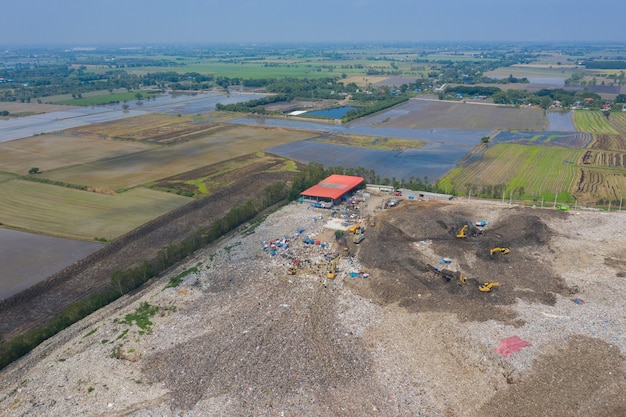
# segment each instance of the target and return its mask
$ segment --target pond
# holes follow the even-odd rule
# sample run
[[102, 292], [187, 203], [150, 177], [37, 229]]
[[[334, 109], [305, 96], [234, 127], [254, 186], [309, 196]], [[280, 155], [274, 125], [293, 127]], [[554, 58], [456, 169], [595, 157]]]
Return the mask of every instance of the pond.
[[352, 106], [343, 106], [335, 108], [319, 110], [307, 112], [303, 115], [307, 116], [324, 117], [324, 118], [341, 119], [348, 111], [356, 109]]
[[570, 111], [564, 112], [552, 111], [548, 111], [547, 114], [548, 122], [549, 126], [547, 130], [553, 131], [570, 132], [577, 132], [572, 118], [574, 114]]

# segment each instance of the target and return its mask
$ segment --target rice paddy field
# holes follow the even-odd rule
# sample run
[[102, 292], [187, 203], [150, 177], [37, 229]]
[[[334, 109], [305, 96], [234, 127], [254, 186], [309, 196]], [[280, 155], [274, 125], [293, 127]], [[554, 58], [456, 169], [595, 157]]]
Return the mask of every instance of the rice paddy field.
[[466, 196], [471, 185], [491, 186], [499, 184], [504, 185], [506, 195], [524, 189], [518, 198], [528, 200], [552, 200], [556, 197], [562, 202], [590, 205], [616, 203], [621, 201], [626, 192], [626, 135], [620, 125], [626, 118], [621, 114], [612, 113], [608, 120], [601, 111], [584, 111], [573, 113], [573, 121], [578, 132], [555, 131], [539, 132], [527, 132], [511, 131], [501, 132], [494, 137], [487, 151], [457, 166], [440, 179], [439, 185], [454, 188]]
[[540, 199], [553, 200], [556, 194], [561, 198], [567, 198], [578, 173], [576, 163], [582, 156], [583, 150], [565, 148], [508, 144], [501, 143], [488, 148], [481, 158], [475, 160], [464, 166], [455, 167], [440, 180], [439, 187], [456, 190], [467, 196], [468, 190], [471, 186], [498, 185], [505, 185], [505, 192], [507, 196], [515, 189], [523, 187], [524, 193], [515, 197], [525, 199]]
[[[0, 222], [6, 227], [54, 236], [85, 240], [103, 239], [110, 240], [192, 200], [177, 194], [180, 190], [176, 186], [150, 189], [155, 182], [243, 156], [257, 153], [268, 147], [308, 138], [312, 134], [296, 130], [255, 126], [243, 126], [221, 123], [219, 117], [201, 116], [181, 116], [154, 113], [105, 123], [88, 125], [54, 133], [0, 143]], [[186, 182], [202, 184], [202, 178], [193, 178], [187, 175]], [[211, 193], [210, 189], [204, 185], [196, 191], [201, 194]], [[39, 174], [29, 175], [31, 168], [38, 168]]]
[[410, 100], [392, 109], [398, 114], [376, 123], [377, 127], [420, 129], [439, 129], [443, 128], [469, 130], [509, 130], [542, 131], [546, 128], [547, 120], [543, 109], [523, 107], [519, 108], [493, 105], [485, 103], [470, 103], [429, 100]]
[[104, 239], [109, 240], [129, 231], [169, 211], [188, 203], [191, 199], [174, 194], [159, 192], [143, 188], [137, 188], [123, 193], [112, 195], [85, 191], [17, 179], [0, 182], [0, 223], [15, 229], [38, 232], [50, 235], [82, 240]]
[[309, 133], [262, 127], [244, 126], [226, 126], [225, 130], [218, 130], [214, 132], [206, 132], [200, 137], [166, 146], [154, 146], [142, 151], [64, 167], [42, 173], [43, 177], [51, 180], [84, 185], [115, 191], [135, 187], [145, 183], [185, 172], [233, 158], [262, 150], [268, 147], [305, 139], [311, 137]]

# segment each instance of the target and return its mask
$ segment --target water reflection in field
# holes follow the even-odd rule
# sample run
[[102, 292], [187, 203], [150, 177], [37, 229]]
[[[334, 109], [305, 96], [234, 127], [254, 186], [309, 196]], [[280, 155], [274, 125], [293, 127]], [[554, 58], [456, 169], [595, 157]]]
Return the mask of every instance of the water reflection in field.
[[76, 261], [81, 259], [101, 248], [103, 244], [95, 242], [89, 242], [58, 238], [5, 229], [0, 229], [0, 300], [4, 299], [25, 289], [41, 281]]

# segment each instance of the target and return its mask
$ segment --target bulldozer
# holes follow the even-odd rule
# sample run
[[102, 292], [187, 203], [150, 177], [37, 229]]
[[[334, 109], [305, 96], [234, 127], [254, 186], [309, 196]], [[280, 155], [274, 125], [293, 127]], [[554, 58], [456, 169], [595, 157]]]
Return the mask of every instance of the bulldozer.
[[510, 253], [510, 249], [506, 247], [495, 247], [491, 249], [490, 250], [490, 255], [492, 255], [499, 252], [499, 253], [506, 254]]
[[484, 282], [483, 284], [479, 285], [478, 289], [482, 292], [489, 292], [493, 289], [492, 288], [500, 285], [499, 282]]

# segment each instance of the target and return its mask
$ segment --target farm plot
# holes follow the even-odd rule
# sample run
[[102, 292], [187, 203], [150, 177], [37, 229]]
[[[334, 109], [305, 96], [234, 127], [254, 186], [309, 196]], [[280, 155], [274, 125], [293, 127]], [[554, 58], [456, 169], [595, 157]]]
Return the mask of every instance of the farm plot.
[[218, 190], [231, 185], [243, 178], [261, 175], [268, 178], [276, 173], [296, 170], [296, 165], [292, 161], [262, 152], [257, 152], [194, 170], [164, 179], [148, 185], [152, 188], [196, 197], [213, 193]]
[[626, 133], [626, 115], [625, 111], [620, 113], [611, 113], [610, 116], [609, 120], [612, 125], [623, 132]]
[[498, 133], [491, 141], [495, 143], [520, 144], [523, 145], [533, 145], [554, 146], [558, 147], [580, 149], [585, 148], [591, 144], [593, 140], [592, 134], [588, 133], [569, 133], [556, 131], [542, 132], [511, 132], [507, 131]]
[[409, 149], [418, 149], [423, 147], [427, 143], [424, 141], [393, 138], [356, 135], [322, 135], [313, 139], [315, 142], [326, 143], [348, 146], [384, 150], [403, 151]]
[[390, 179], [407, 179], [411, 177], [419, 178], [428, 177], [429, 181], [434, 181], [454, 166], [473, 147], [460, 145], [452, 146], [436, 142], [429, 142], [419, 149], [408, 149], [404, 151], [396, 151], [351, 147], [327, 143], [322, 143], [306, 140], [287, 144], [267, 149], [269, 152], [304, 163], [317, 162], [327, 167], [338, 166], [355, 168], [362, 167], [375, 170], [380, 177]]
[[231, 126], [217, 124], [207, 117], [199, 116], [183, 116], [179, 117], [171, 114], [161, 113], [151, 113], [145, 115], [96, 124], [87, 125], [67, 130], [63, 133], [75, 136], [104, 139], [115, 139], [163, 144], [170, 144], [193, 139], [221, 130], [230, 128]]
[[378, 127], [424, 129], [437, 129], [444, 128], [470, 130], [513, 130], [540, 131], [544, 130], [547, 120], [543, 110], [523, 107], [519, 108], [475, 103], [465, 103], [438, 101], [412, 100], [393, 108], [394, 113], [374, 125]]
[[214, 133], [203, 138], [175, 144], [170, 146], [156, 147], [140, 152], [45, 172], [42, 174], [48, 179], [70, 183], [86, 185], [107, 190], [116, 190], [132, 188], [138, 185], [183, 173], [195, 169], [247, 154], [263, 150], [270, 147], [305, 139], [311, 136], [310, 133], [273, 128], [245, 126], [237, 126], [224, 131]]
[[626, 167], [626, 152], [599, 151], [595, 150], [587, 150], [582, 157], [582, 164], [588, 166], [593, 166], [611, 168], [622, 168]]
[[42, 135], [0, 143], [0, 166], [3, 171], [16, 173], [24, 175], [33, 167], [37, 167], [43, 172], [70, 165], [89, 162], [104, 158], [114, 158], [150, 149], [149, 145], [144, 144], [118, 141], [106, 141], [94, 139], [68, 136]]
[[575, 126], [572, 119], [573, 115], [572, 111], [565, 112], [557, 111], [547, 111], [548, 125], [548, 130], [554, 131], [571, 132], [575, 132], [576, 130]]
[[617, 135], [621, 133], [615, 126], [611, 125], [607, 119], [601, 111], [583, 110], [578, 110], [574, 112], [573, 120], [577, 131], [598, 134], [613, 134]]
[[608, 150], [622, 151], [626, 151], [626, 137], [619, 135], [595, 135], [595, 139], [589, 148], [593, 149]]
[[575, 189], [573, 194], [579, 202], [595, 202], [603, 200], [607, 202], [611, 201], [616, 202], [621, 200], [626, 193], [626, 170], [605, 169], [592, 167], [580, 167]]
[[569, 190], [577, 174], [577, 169], [573, 162], [580, 159], [581, 150], [509, 144], [498, 144], [489, 148], [482, 157], [476, 159], [465, 166], [456, 167], [443, 177], [438, 184], [440, 188], [454, 189], [460, 192], [466, 189], [471, 185], [499, 185], [504, 184], [507, 192], [523, 187], [525, 193], [519, 197], [531, 198], [538, 196], [553, 198], [554, 194]]
[[191, 199], [173, 194], [140, 188], [116, 195], [107, 195], [34, 182], [19, 180], [18, 179], [0, 183], [0, 222], [10, 227], [45, 234], [75, 239], [92, 240], [97, 237], [109, 240], [141, 225], [169, 211], [188, 203]]

